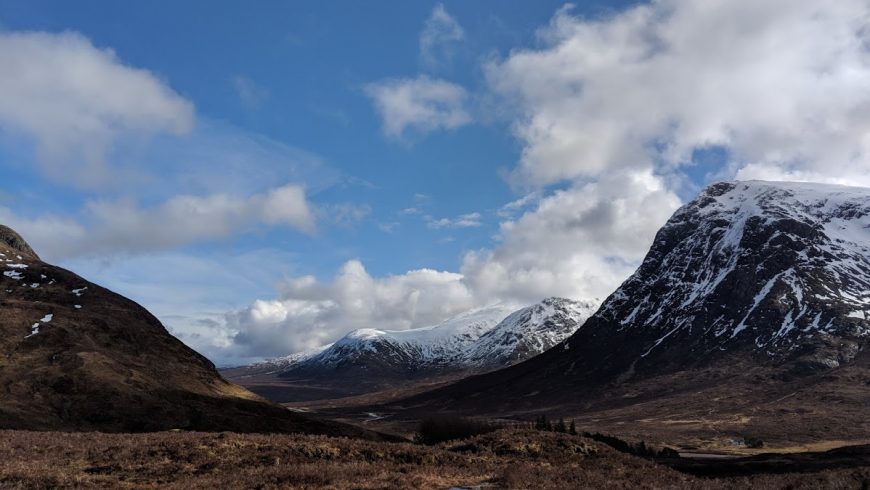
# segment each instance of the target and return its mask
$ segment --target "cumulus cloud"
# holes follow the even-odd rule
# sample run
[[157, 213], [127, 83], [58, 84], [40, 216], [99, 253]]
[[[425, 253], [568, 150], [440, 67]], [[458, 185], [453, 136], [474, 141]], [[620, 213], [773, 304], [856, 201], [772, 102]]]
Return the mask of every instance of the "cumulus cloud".
[[472, 119], [465, 106], [468, 95], [465, 89], [460, 86], [444, 80], [436, 79], [423, 75], [416, 78], [389, 79], [370, 84], [365, 89], [366, 94], [371, 98], [382, 120], [384, 133], [389, 137], [401, 138], [408, 130], [423, 134], [437, 130], [452, 130], [470, 123]]
[[17, 230], [45, 257], [57, 260], [81, 256], [92, 256], [104, 254], [133, 253], [168, 249], [204, 240], [226, 237], [239, 232], [249, 231], [259, 225], [284, 226], [312, 234], [315, 228], [313, 215], [302, 186], [290, 184], [244, 198], [226, 194], [215, 194], [204, 196], [184, 195], [176, 196], [155, 207], [142, 208], [130, 200], [98, 200], [87, 203], [82, 221], [66, 218], [47, 216], [32, 218], [20, 217], [7, 208], [0, 208], [0, 221]]
[[565, 188], [540, 198], [536, 208], [510, 220], [512, 209], [523, 209], [537, 198], [522, 198], [503, 207], [502, 242], [492, 249], [466, 254], [461, 270], [469, 287], [479, 296], [539, 297], [554, 294], [583, 297], [607, 295], [632, 271], [651, 243], [654, 234], [680, 202], [675, 193], [686, 180], [681, 173], [698, 153], [714, 149], [724, 152], [726, 163], [714, 173], [724, 177], [830, 181], [855, 184], [870, 184], [870, 137], [870, 58], [867, 51], [870, 5], [856, 0], [823, 6], [809, 1], [771, 1], [759, 2], [658, 0], [600, 18], [573, 16], [570, 6], [557, 12], [549, 25], [539, 31], [540, 46], [516, 51], [485, 66], [490, 87], [513, 106], [513, 131], [524, 146], [512, 182], [539, 191], [549, 184], [562, 183]]
[[433, 324], [476, 305], [460, 274], [424, 269], [412, 271], [400, 275], [375, 278], [368, 273], [361, 262], [354, 260], [346, 262], [332, 282], [323, 283], [310, 276], [291, 278], [281, 283], [279, 298], [271, 300], [257, 300], [250, 307], [227, 315], [226, 325], [235, 331], [233, 343], [240, 355], [276, 356], [317, 347], [329, 342], [356, 328], [405, 329]]
[[480, 298], [506, 298], [528, 303], [550, 296], [603, 300], [632, 272], [649, 247], [656, 232], [681, 202], [661, 181], [650, 173], [630, 172], [612, 175], [597, 182], [558, 191], [540, 201], [536, 207], [515, 220], [504, 221], [500, 227], [502, 242], [493, 250], [474, 251], [465, 255], [461, 269], [466, 284]]
[[118, 139], [164, 132], [182, 135], [190, 130], [195, 122], [193, 105], [175, 92], [151, 72], [124, 65], [111, 50], [97, 48], [85, 37], [71, 32], [56, 34], [40, 32], [0, 32], [0, 120], [0, 131], [26, 135], [35, 142], [44, 169], [51, 178], [82, 186], [100, 186], [112, 183], [107, 158]]
[[541, 197], [540, 192], [532, 192], [523, 196], [500, 207], [496, 214], [502, 218], [509, 218], [514, 216], [521, 211], [525, 210], [534, 203], [538, 203]]
[[439, 4], [434, 7], [430, 16], [426, 21], [420, 35], [419, 42], [420, 56], [423, 64], [431, 68], [436, 68], [449, 62], [452, 57], [452, 46], [464, 39], [465, 35], [463, 28], [446, 10], [443, 4]]
[[573, 16], [569, 7], [561, 10], [539, 34], [543, 48], [517, 51], [487, 67], [488, 80], [493, 89], [513, 101], [521, 114], [513, 129], [525, 146], [514, 178], [542, 185], [566, 179], [595, 177], [616, 168], [647, 168], [656, 165], [666, 170], [690, 163], [694, 151], [715, 147], [726, 147], [736, 170], [746, 167], [744, 174], [774, 175], [778, 174], [797, 178], [850, 179], [868, 183], [870, 112], [870, 59], [866, 48], [870, 34], [870, 6], [862, 0], [850, 0], [824, 5], [809, 0], [725, 1], [656, 0], [604, 18], [592, 19]]

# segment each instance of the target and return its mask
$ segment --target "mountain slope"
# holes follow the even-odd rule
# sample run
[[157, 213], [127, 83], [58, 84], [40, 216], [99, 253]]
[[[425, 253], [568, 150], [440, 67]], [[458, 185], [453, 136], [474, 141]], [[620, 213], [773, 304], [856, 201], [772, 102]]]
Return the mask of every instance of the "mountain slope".
[[341, 425], [311, 420], [288, 412], [221, 378], [212, 363], [170, 335], [157, 319], [137, 304], [88, 281], [67, 270], [44, 263], [19, 235], [7, 227], [0, 225], [0, 377], [0, 428], [55, 430], [145, 431], [179, 428], [203, 430], [310, 432], [354, 435], [363, 431]]
[[[306, 354], [298, 354], [258, 365], [224, 371], [225, 375], [261, 394], [285, 401], [365, 393], [398, 386], [405, 382], [434, 380], [445, 376], [453, 378], [500, 368], [536, 356], [574, 333], [594, 310], [595, 304], [550, 297], [538, 304], [517, 310], [511, 305], [499, 304], [473, 310], [433, 326], [401, 331], [362, 329], [351, 332], [333, 344]], [[278, 395], [275, 377], [285, 384], [295, 386], [303, 382], [311, 384], [314, 379], [318, 386], [333, 391], [313, 393], [310, 397], [298, 391]]]
[[648, 356], [664, 344], [692, 342], [695, 350], [692, 357], [743, 347], [776, 360], [801, 359], [800, 366], [810, 369], [836, 366], [853, 358], [870, 332], [866, 316], [870, 316], [870, 196], [865, 189], [792, 183], [780, 184], [753, 182], [710, 186], [697, 200], [679, 210], [659, 233], [651, 251], [641, 267], [610, 299], [596, 317], [623, 330], [656, 334], [657, 337], [640, 356]]
[[[870, 397], [870, 362], [867, 351], [870, 322], [870, 190], [830, 185], [757, 182], [734, 182], [714, 184], [676, 212], [658, 234], [640, 268], [611, 295], [581, 329], [562, 344], [540, 356], [510, 368], [474, 378], [395, 404], [393, 408], [415, 406], [420, 410], [477, 408], [515, 413], [549, 407], [574, 414], [651, 402], [688, 411], [691, 402], [700, 413], [752, 406], [750, 400], [772, 399], [784, 406], [803, 397], [809, 407], [817, 403], [820, 421], [830, 414], [824, 400], [836, 386], [843, 430], [856, 421], [847, 414], [859, 414]], [[629, 418], [645, 418], [628, 410]], [[666, 399], [683, 400], [668, 406]]]
[[572, 335], [595, 311], [597, 304], [589, 302], [574, 301], [558, 298], [548, 298], [537, 304], [513, 312], [492, 329], [486, 332], [475, 342], [466, 349], [462, 357], [466, 364], [489, 369], [508, 366], [541, 354]]

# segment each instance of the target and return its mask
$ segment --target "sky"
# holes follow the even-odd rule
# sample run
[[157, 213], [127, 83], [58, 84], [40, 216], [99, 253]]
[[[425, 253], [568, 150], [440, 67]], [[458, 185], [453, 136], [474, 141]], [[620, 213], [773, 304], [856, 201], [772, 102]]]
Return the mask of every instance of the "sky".
[[813, 181], [870, 187], [870, 6], [865, 1], [741, 0], [564, 3], [514, 0], [445, 1], [149, 2], [0, 0], [0, 222], [18, 230], [44, 258], [129, 297], [151, 310], [174, 335], [221, 366], [238, 365], [322, 346], [357, 328], [405, 329], [435, 324], [469, 309], [497, 303], [524, 305], [552, 296], [602, 301], [638, 266], [659, 228], [677, 208], [710, 182], [737, 179]]

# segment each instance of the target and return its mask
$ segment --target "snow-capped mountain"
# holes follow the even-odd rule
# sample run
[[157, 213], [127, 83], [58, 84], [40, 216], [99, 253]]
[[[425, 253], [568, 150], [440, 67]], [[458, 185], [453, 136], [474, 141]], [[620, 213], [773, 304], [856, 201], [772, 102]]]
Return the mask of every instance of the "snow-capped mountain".
[[711, 185], [698, 198], [679, 209], [661, 230], [641, 267], [604, 304], [596, 319], [632, 334], [655, 334], [640, 356], [668, 350], [669, 345], [692, 343], [698, 356], [701, 351], [726, 351], [738, 345], [747, 345], [754, 352], [781, 359], [792, 356], [832, 367], [849, 360], [866, 341], [870, 326], [870, 189], [800, 183], [736, 182]]
[[543, 352], [573, 334], [595, 310], [595, 304], [558, 298], [548, 298], [537, 304], [515, 311], [515, 306], [502, 303], [472, 310], [433, 326], [401, 331], [362, 329], [353, 331], [334, 343], [316, 351], [290, 359], [284, 358], [276, 361], [282, 364], [284, 371], [333, 368], [352, 365], [366, 366], [372, 363], [411, 373], [426, 370], [459, 370], [473, 368], [494, 368], [516, 363]]
[[[275, 399], [326, 396], [366, 392], [446, 375], [453, 376], [488, 371], [517, 363], [544, 352], [574, 333], [595, 310], [598, 304], [550, 297], [537, 304], [517, 310], [515, 305], [497, 304], [469, 311], [436, 325], [401, 331], [362, 329], [353, 331], [334, 343], [315, 350], [272, 360], [256, 365], [223, 371], [227, 377]], [[307, 387], [314, 383], [319, 391], [312, 393], [295, 390], [301, 379]], [[279, 388], [281, 384], [294, 386], [293, 394]]]
[[496, 304], [466, 312], [436, 325], [401, 331], [379, 330], [370, 328], [355, 330], [323, 349], [288, 365], [286, 369], [305, 367], [328, 368], [356, 364], [366, 364], [377, 358], [378, 363], [392, 366], [399, 370], [416, 371], [423, 369], [449, 368], [463, 362], [464, 352], [485, 333], [492, 329], [515, 309], [512, 305]]
[[473, 366], [496, 367], [508, 366], [535, 356], [553, 347], [576, 332], [583, 322], [594, 313], [598, 305], [592, 302], [574, 301], [557, 298], [548, 298], [537, 304], [513, 312], [492, 329], [486, 332], [466, 349], [463, 355], [464, 362]]

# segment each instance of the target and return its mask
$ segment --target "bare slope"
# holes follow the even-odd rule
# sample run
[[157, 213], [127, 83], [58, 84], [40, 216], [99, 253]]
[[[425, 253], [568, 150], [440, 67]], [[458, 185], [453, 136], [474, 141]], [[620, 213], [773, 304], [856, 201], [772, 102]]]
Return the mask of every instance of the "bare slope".
[[303, 431], [338, 434], [356, 434], [364, 432], [336, 424], [306, 419], [267, 402], [243, 388], [222, 379], [212, 363], [169, 334], [157, 319], [138, 304], [84, 279], [69, 271], [44, 263], [19, 235], [5, 226], [0, 226], [0, 402], [0, 428], [52, 430], [147, 431], [177, 428], [209, 430], [260, 431]]

